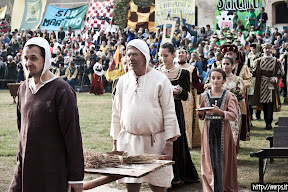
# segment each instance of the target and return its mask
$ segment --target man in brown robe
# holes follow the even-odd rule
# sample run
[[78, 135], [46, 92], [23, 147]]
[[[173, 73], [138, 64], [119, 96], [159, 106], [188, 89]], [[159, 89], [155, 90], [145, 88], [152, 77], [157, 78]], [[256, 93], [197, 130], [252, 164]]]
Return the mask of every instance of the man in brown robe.
[[272, 129], [271, 124], [273, 120], [273, 112], [277, 112], [281, 110], [280, 96], [279, 92], [278, 81], [284, 74], [282, 66], [278, 59], [272, 56], [272, 51], [271, 53], [272, 44], [266, 43], [261, 47], [263, 48], [264, 56], [259, 58], [255, 60], [255, 64], [253, 70], [253, 74], [256, 78], [254, 91], [253, 104], [254, 108], [258, 110], [263, 110], [264, 114], [264, 117], [266, 125], [265, 129], [269, 130]]
[[17, 122], [19, 131], [18, 140], [17, 163], [14, 175], [8, 192], [69, 192], [72, 190], [79, 192], [83, 191], [84, 163], [83, 156], [82, 141], [79, 123], [79, 118], [75, 92], [63, 79], [56, 76], [48, 70], [51, 64], [50, 60], [51, 56], [49, 45], [45, 39], [40, 37], [36, 37], [29, 40], [25, 45], [23, 52], [23, 62], [25, 70], [31, 77], [24, 82], [19, 88], [18, 93], [17, 116]]

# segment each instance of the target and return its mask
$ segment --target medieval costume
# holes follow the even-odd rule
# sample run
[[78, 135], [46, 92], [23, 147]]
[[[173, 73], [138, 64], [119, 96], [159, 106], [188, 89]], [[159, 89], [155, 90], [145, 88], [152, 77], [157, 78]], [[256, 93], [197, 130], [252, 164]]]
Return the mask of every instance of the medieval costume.
[[[173, 142], [173, 161], [176, 161], [173, 165], [174, 178], [171, 185], [175, 185], [183, 183], [192, 183], [198, 181], [198, 174], [192, 161], [188, 146], [186, 135], [185, 126], [185, 121], [182, 103], [181, 101], [186, 101], [188, 98], [188, 93], [190, 89], [190, 75], [188, 70], [177, 67], [171, 70], [176, 70], [177, 76], [174, 78], [169, 78], [173, 87], [178, 85], [182, 88], [182, 92], [178, 95], [174, 95], [175, 109], [177, 117], [181, 135], [177, 140]], [[161, 73], [167, 73], [166, 70], [165, 65], [160, 68]]]
[[[287, 98], [287, 70], [288, 60], [288, 56], [287, 51], [288, 53], [288, 47], [286, 47], [286, 53], [285, 51], [283, 55], [281, 55], [282, 60], [282, 64], [284, 67], [284, 74], [282, 78], [282, 81], [284, 85], [283, 90], [283, 97], [286, 98]], [[285, 103], [285, 100], [284, 101]]]
[[222, 95], [218, 97], [214, 96], [212, 97], [209, 90], [201, 94], [199, 100], [199, 107], [210, 107], [214, 104], [224, 111], [224, 118], [220, 115], [208, 113], [204, 113], [204, 115], [199, 114], [199, 118], [205, 120], [202, 133], [201, 150], [201, 167], [203, 191], [207, 192], [218, 191], [227, 191], [236, 192], [238, 191], [237, 176], [237, 164], [235, 140], [233, 139], [233, 135], [238, 134], [230, 127], [230, 121], [235, 121], [238, 113], [238, 109], [237, 99], [234, 94], [233, 94], [227, 90], [223, 90]]
[[104, 75], [104, 71], [102, 67], [102, 64], [101, 64], [97, 62], [96, 62], [93, 67], [94, 73], [92, 79], [92, 84], [91, 82], [89, 93], [95, 93], [93, 94], [98, 95], [103, 94], [103, 88], [102, 75]]
[[[117, 150], [127, 151], [129, 155], [156, 154], [161, 155], [164, 149], [166, 140], [171, 139], [175, 140], [176, 138], [180, 136], [180, 133], [174, 106], [171, 84], [165, 75], [154, 69], [150, 68], [150, 71], [141, 76], [136, 77], [135, 72], [131, 70], [122, 76], [117, 83], [117, 90], [113, 101], [111, 127], [110, 134], [113, 138], [113, 140], [117, 140]], [[166, 188], [170, 186], [173, 178], [173, 173], [172, 166], [168, 166], [140, 178], [124, 178], [118, 181], [121, 183], [139, 183], [146, 182], [155, 186], [164, 187]], [[129, 42], [127, 47], [132, 46], [138, 49], [146, 57], [146, 67], [147, 69], [150, 59], [149, 48], [145, 42], [137, 39]]]
[[[278, 112], [281, 108], [279, 89], [277, 82], [281, 77], [284, 74], [283, 69], [281, 64], [277, 58], [270, 56], [265, 55], [255, 60], [255, 65], [253, 70], [253, 74], [256, 78], [255, 85], [253, 101], [253, 106], [258, 110], [263, 110], [264, 114], [264, 117], [266, 125], [266, 129], [270, 129], [272, 128], [271, 124], [273, 120], [273, 112]], [[267, 43], [263, 45], [263, 48], [268, 47], [272, 48], [272, 45]], [[275, 78], [276, 83], [271, 83], [270, 80], [271, 77]]]
[[[261, 45], [257, 43], [253, 43], [249, 46], [251, 47], [255, 47], [256, 51], [255, 55], [251, 50], [249, 53], [245, 64], [249, 67], [250, 71], [252, 71], [254, 67], [254, 62], [257, 58], [261, 57]], [[252, 85], [247, 91], [248, 93], [249, 111], [250, 115], [250, 119], [252, 120], [253, 112], [252, 103], [254, 91], [255, 83], [255, 77], [252, 77], [253, 84]], [[256, 118], [259, 119], [260, 119], [261, 111], [257, 110], [256, 113]]]
[[17, 122], [19, 131], [17, 155], [17, 163], [13, 179], [12, 180], [9, 192], [31, 192], [35, 191], [48, 192], [67, 192], [68, 182], [81, 182], [84, 177], [84, 163], [78, 111], [76, 98], [76, 94], [66, 82], [51, 73], [49, 70], [51, 63], [51, 55], [48, 42], [42, 38], [36, 37], [28, 40], [25, 46], [32, 45], [36, 45], [45, 49], [45, 57], [44, 66], [40, 78], [40, 86], [33, 89], [33, 85], [34, 77], [27, 79], [19, 88], [18, 93], [17, 116]]
[[192, 66], [185, 62], [185, 64], [179, 63], [179, 65], [175, 65], [188, 70], [190, 74], [190, 93], [191, 99], [185, 100], [187, 101], [182, 101], [185, 120], [187, 141], [190, 149], [194, 147], [200, 147], [201, 145], [201, 130], [200, 132], [198, 117], [196, 113], [197, 103], [197, 90], [198, 90], [203, 93], [204, 89], [204, 84], [200, 83], [199, 80], [197, 73], [197, 68], [193, 66]]
[[242, 114], [245, 114], [246, 112], [246, 107], [244, 95], [245, 95], [245, 89], [243, 81], [240, 77], [235, 75], [236, 74], [231, 74], [226, 76], [226, 81], [224, 82], [223, 87], [224, 89], [228, 90], [236, 96], [238, 103], [238, 115], [235, 121], [230, 121], [230, 125], [232, 130], [234, 140], [236, 141], [235, 143], [237, 147], [236, 148], [238, 153], [239, 145], [239, 139], [240, 135], [242, 118]]
[[221, 51], [225, 56], [225, 53], [229, 51], [233, 51], [237, 56], [236, 60], [235, 67], [232, 72], [234, 74], [239, 77], [243, 79], [244, 87], [246, 95], [245, 96], [245, 102], [246, 108], [245, 112], [243, 109], [242, 114], [242, 118], [240, 136], [240, 140], [245, 141], [250, 140], [250, 132], [251, 122], [249, 112], [248, 99], [247, 92], [246, 90], [252, 86], [252, 74], [249, 69], [248, 66], [243, 63], [244, 57], [242, 52], [238, 52], [238, 50], [237, 46], [233, 45], [225, 45], [221, 47]]

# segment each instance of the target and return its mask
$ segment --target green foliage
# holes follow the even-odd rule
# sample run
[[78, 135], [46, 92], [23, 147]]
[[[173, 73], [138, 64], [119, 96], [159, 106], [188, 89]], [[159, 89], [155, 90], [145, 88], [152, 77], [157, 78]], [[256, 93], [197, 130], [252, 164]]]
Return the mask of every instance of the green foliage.
[[[128, 12], [130, 8], [129, 4], [130, 2], [130, 0], [116, 0], [114, 3], [114, 7], [112, 23], [119, 26], [122, 29], [126, 27], [127, 25]], [[142, 8], [149, 7], [155, 4], [155, 0], [134, 0], [134, 3], [140, 7]]]

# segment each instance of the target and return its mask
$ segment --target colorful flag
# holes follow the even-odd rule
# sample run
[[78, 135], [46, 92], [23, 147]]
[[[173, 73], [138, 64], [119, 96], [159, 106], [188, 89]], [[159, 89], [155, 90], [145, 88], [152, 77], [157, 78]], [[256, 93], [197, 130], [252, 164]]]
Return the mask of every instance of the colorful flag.
[[91, 0], [87, 15], [86, 24], [87, 28], [99, 28], [97, 29], [107, 28], [112, 22], [113, 4], [113, 0], [107, 1], [99, 1]]
[[3, 6], [5, 7], [0, 8], [0, 19], [4, 19], [5, 17], [7, 6]]
[[89, 4], [85, 4], [85, 5], [78, 7], [70, 9], [65, 8], [61, 8], [50, 5], [48, 7], [42, 22], [41, 26], [41, 30], [44, 30], [45, 28], [49, 31], [59, 31], [61, 26], [65, 31], [69, 25], [73, 30], [80, 29], [85, 15], [87, 11], [88, 5]]
[[20, 30], [29, 28], [33, 31], [37, 29], [41, 22], [44, 12], [47, 0], [14, 0], [13, 10], [12, 13], [11, 26], [12, 30], [16, 29]]
[[121, 62], [120, 47], [122, 46], [118, 46], [115, 52], [114, 57], [112, 62], [110, 62], [109, 67], [109, 71], [114, 71], [112, 70], [118, 69], [119, 65], [120, 60]]
[[130, 3], [130, 9], [128, 13], [128, 21], [127, 25], [129, 28], [138, 29], [140, 28], [147, 29], [148, 27], [149, 31], [154, 31], [155, 25], [155, 6], [154, 6], [143, 8], [138, 7], [132, 0]]

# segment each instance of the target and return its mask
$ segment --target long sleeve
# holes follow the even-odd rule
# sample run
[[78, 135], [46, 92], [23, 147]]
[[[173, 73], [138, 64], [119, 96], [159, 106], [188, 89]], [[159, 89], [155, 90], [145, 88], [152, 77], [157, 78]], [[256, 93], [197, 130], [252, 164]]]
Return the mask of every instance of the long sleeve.
[[249, 69], [247, 65], [243, 65], [242, 69], [239, 75], [243, 80], [245, 88], [249, 88], [251, 87], [253, 83], [252, 78], [252, 74]]
[[57, 111], [59, 122], [60, 129], [62, 133], [67, 151], [67, 153], [68, 181], [82, 181], [84, 177], [84, 160], [83, 155], [82, 140], [79, 121], [79, 115], [78, 111], [76, 95], [74, 91], [69, 87], [64, 87], [59, 94], [57, 101], [58, 110]]
[[230, 120], [235, 121], [238, 117], [238, 103], [237, 99], [235, 95], [229, 92], [229, 95], [227, 97], [227, 102], [226, 100], [227, 106], [227, 110], [224, 111], [224, 119], [226, 120]]
[[163, 81], [162, 86], [163, 84], [162, 88], [159, 93], [159, 99], [160, 105], [162, 109], [163, 118], [164, 122], [164, 127], [166, 140], [173, 138], [176, 140], [176, 138], [180, 136], [180, 131], [179, 127], [178, 122], [175, 111], [175, 106], [173, 96], [173, 92], [171, 88], [171, 84], [168, 79], [164, 79], [164, 83]]
[[176, 97], [184, 101], [186, 101], [188, 98], [188, 94], [190, 91], [190, 74], [188, 70], [182, 69], [181, 76], [183, 76], [179, 78], [181, 78], [181, 83], [180, 85], [182, 88], [183, 89], [181, 93], [178, 95]]
[[120, 78], [116, 86], [116, 90], [117, 90], [112, 103], [112, 118], [111, 123], [110, 134], [113, 138], [113, 140], [117, 140], [117, 138], [121, 130], [120, 121], [120, 102], [121, 100], [122, 82]]
[[[21, 150], [20, 141], [18, 141], [17, 153], [17, 164], [15, 169], [13, 178], [12, 180], [8, 191], [11, 192], [22, 192], [22, 155]], [[18, 94], [17, 111], [17, 122], [19, 133], [20, 135], [21, 121], [20, 102], [19, 95], [19, 91]], [[18, 136], [18, 140], [20, 139], [20, 136]]]
[[204, 93], [204, 84], [200, 83], [197, 73], [197, 68], [194, 68], [192, 74], [192, 85], [198, 90], [202, 93], [203, 91]]
[[[202, 93], [199, 97], [199, 108], [206, 107], [206, 104], [204, 96], [205, 93]], [[203, 111], [203, 114], [200, 114], [198, 111], [198, 116], [200, 120], [204, 120], [205, 118], [206, 113], [207, 112]]]

